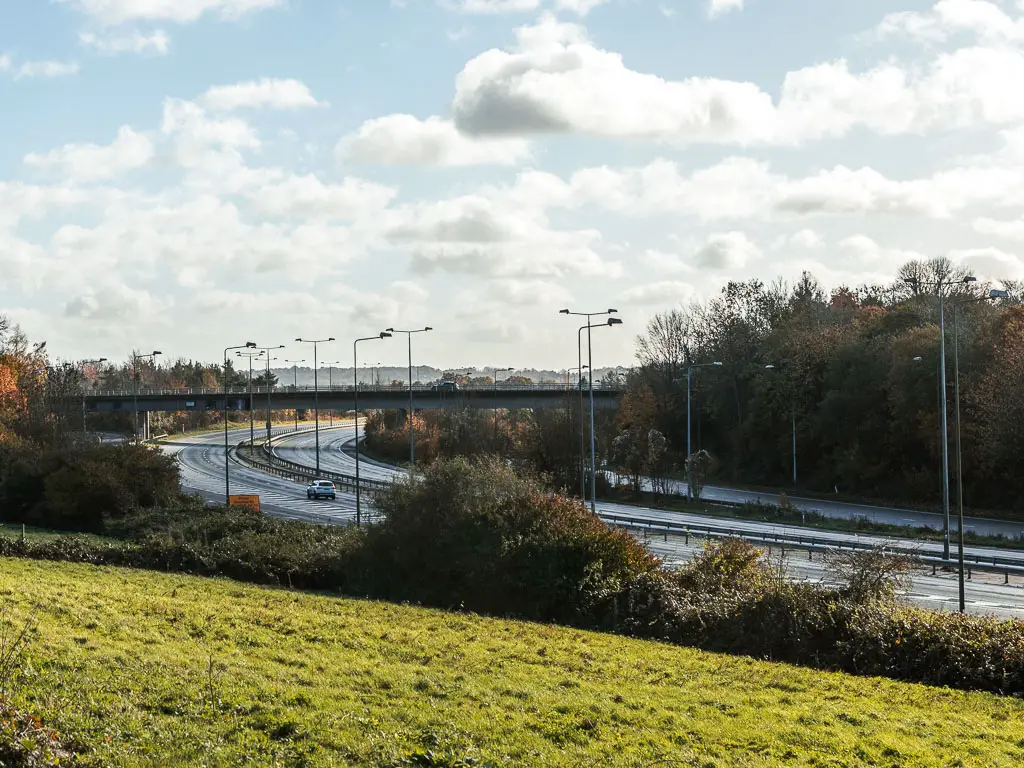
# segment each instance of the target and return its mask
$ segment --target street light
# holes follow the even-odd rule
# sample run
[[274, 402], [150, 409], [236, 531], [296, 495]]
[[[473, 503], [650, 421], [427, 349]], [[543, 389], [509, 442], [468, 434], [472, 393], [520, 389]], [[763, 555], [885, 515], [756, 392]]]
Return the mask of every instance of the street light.
[[[598, 326], [591, 325], [591, 318], [600, 316], [617, 314], [618, 309], [610, 308], [602, 312], [590, 313], [580, 313], [565, 309], [559, 311], [561, 315], [587, 317], [587, 325], [578, 329], [578, 369], [583, 370], [581, 333], [584, 329], [588, 331], [588, 356], [591, 344], [590, 328]], [[581, 449], [580, 458], [581, 498], [586, 501], [586, 465], [584, 441], [583, 412], [583, 395], [581, 386], [580, 391], [580, 431]], [[591, 375], [591, 406], [593, 405], [592, 396], [592, 383], [593, 375]], [[596, 488], [593, 493], [596, 495]], [[592, 508], [596, 507], [596, 503]]]
[[[341, 361], [334, 361], [324, 364], [329, 366], [329, 391], [333, 391], [333, 367], [341, 364]], [[329, 411], [329, 419], [330, 427], [333, 427], [333, 418], [334, 410], [332, 407]]]
[[155, 349], [151, 354], [141, 355], [133, 352], [133, 379], [134, 383], [133, 390], [134, 433], [134, 438], [137, 443], [139, 436], [138, 413], [138, 386], [139, 382], [138, 361], [144, 359], [154, 359], [163, 353]]
[[254, 443], [254, 414], [253, 399], [252, 376], [252, 363], [254, 358], [258, 358], [264, 355], [264, 351], [245, 352], [236, 351], [236, 356], [248, 358], [249, 362], [248, 381], [249, 408], [250, 420], [250, 451]]
[[[797, 483], [797, 437], [795, 411], [795, 397], [790, 392], [792, 425], [792, 473], [794, 488]], [[777, 370], [777, 366], [773, 364], [765, 365], [765, 370]]]
[[270, 365], [271, 361], [277, 359], [270, 356], [270, 352], [285, 348], [285, 345], [278, 345], [273, 347], [257, 348], [262, 352], [266, 352], [266, 373], [267, 395], [267, 438], [268, 450], [272, 449], [272, 418], [271, 397], [273, 387], [271, 381], [271, 369]]
[[955, 400], [955, 444], [957, 471], [958, 545], [959, 611], [965, 613], [964, 514], [964, 498], [962, 464], [960, 393], [958, 318], [960, 306], [970, 303], [1009, 298], [1009, 293], [1004, 290], [992, 289], [988, 296], [954, 302], [954, 378]]
[[935, 281], [922, 281], [917, 278], [908, 278], [905, 282], [912, 285], [935, 287], [938, 299], [940, 334], [940, 421], [942, 464], [942, 489], [944, 524], [944, 559], [948, 560], [950, 556], [950, 498], [949, 477], [947, 387], [946, 340], [944, 313], [944, 288], [956, 284], [969, 284], [977, 281], [976, 277], [968, 276], [956, 281], [943, 280]]
[[[286, 363], [293, 364], [293, 388], [297, 396], [298, 389], [297, 386], [297, 364], [307, 362], [303, 359], [299, 360], [285, 360]], [[297, 407], [293, 409], [294, 413], [295, 429], [297, 433], [298, 430], [298, 410]]]
[[691, 415], [692, 411], [691, 407], [692, 375], [694, 369], [709, 367], [721, 367], [725, 364], [721, 362], [714, 362], [703, 364], [691, 364], [688, 366], [686, 379], [687, 383], [687, 497], [692, 499], [693, 476]]
[[357, 346], [359, 342], [383, 339], [392, 337], [392, 332], [384, 331], [375, 336], [356, 339], [353, 343], [353, 360], [354, 394], [355, 437], [356, 495], [356, 522], [357, 528], [361, 526], [361, 499], [360, 482], [359, 435], [358, 394], [359, 390], [358, 381], [358, 371]]
[[223, 386], [224, 390], [224, 436], [225, 458], [225, 502], [226, 506], [230, 506], [230, 486], [229, 469], [230, 465], [228, 427], [228, 352], [233, 350], [250, 349], [256, 349], [256, 342], [247, 342], [243, 345], [225, 347], [223, 358], [224, 364], [223, 376], [224, 380]]
[[429, 332], [433, 330], [429, 325], [421, 329], [411, 330], [400, 330], [393, 328], [386, 329], [386, 333], [395, 334], [403, 333], [407, 335], [408, 357], [409, 397], [409, 410], [408, 414], [409, 428], [410, 456], [410, 478], [414, 476], [415, 466], [415, 455], [414, 426], [413, 419], [414, 413], [412, 360], [411, 347], [411, 339], [413, 334]]
[[560, 313], [569, 316], [579, 316], [587, 318], [588, 324], [578, 330], [578, 355], [580, 367], [582, 369], [581, 348], [581, 332], [586, 328], [588, 335], [588, 366], [591, 372], [589, 384], [590, 418], [590, 472], [591, 494], [591, 511], [596, 515], [596, 454], [594, 420], [593, 377], [591, 328], [610, 327], [623, 324], [621, 319], [609, 317], [605, 324], [593, 324], [589, 321], [594, 317], [618, 313], [616, 309], [611, 308], [602, 312], [594, 313], [581, 313], [573, 312], [568, 309], [561, 310]]
[[[78, 361], [82, 370], [81, 374], [84, 381], [85, 376], [84, 369], [86, 365], [97, 365], [107, 361], [107, 358], [98, 358], [100, 359]], [[82, 425], [83, 437], [87, 434], [86, 412], [85, 389], [83, 386], [82, 403]]]
[[294, 340], [299, 343], [309, 343], [313, 345], [314, 353], [313, 369], [314, 371], [314, 400], [315, 422], [315, 442], [316, 464], [316, 472], [319, 477], [320, 470], [319, 422], [318, 383], [318, 365], [317, 361], [318, 347], [319, 343], [327, 343], [335, 341], [334, 337], [330, 337], [326, 339], [316, 340], [297, 338]]

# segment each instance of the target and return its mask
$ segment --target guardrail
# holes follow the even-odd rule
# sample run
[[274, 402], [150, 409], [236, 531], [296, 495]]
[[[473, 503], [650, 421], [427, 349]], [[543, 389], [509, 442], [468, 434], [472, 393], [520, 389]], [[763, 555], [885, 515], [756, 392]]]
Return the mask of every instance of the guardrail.
[[[412, 393], [428, 393], [449, 394], [505, 392], [579, 392], [577, 386], [558, 383], [544, 384], [508, 384], [500, 382], [496, 385], [460, 385], [456, 391], [429, 385], [413, 385]], [[212, 396], [224, 396], [224, 388], [141, 388], [137, 393], [132, 390], [92, 390], [82, 393], [87, 398], [110, 397], [184, 396], [189, 395]], [[270, 388], [269, 393], [267, 387], [252, 387], [252, 394], [257, 395], [319, 392], [324, 394], [337, 393], [355, 393], [354, 385], [314, 386], [282, 386]], [[409, 385], [367, 385], [359, 384], [359, 394], [376, 393], [409, 393]], [[624, 392], [624, 386], [595, 383], [594, 390], [604, 392]], [[250, 391], [248, 386], [228, 388], [227, 395], [248, 395]], [[590, 391], [587, 386], [583, 391]]]
[[[338, 488], [356, 490], [356, 480], [354, 476], [323, 470], [318, 473], [310, 467], [276, 457], [270, 457], [266, 443], [261, 447], [268, 456], [266, 460], [258, 459], [245, 449], [251, 445], [249, 439], [238, 443], [236, 454], [241, 461], [259, 470], [276, 476], [303, 482], [315, 480], [331, 480]], [[358, 485], [361, 491], [378, 492], [389, 487], [390, 483], [363, 478], [359, 478]]]
[[[602, 513], [598, 516], [606, 523], [623, 529], [653, 533], [683, 537], [688, 544], [689, 536], [719, 539], [736, 538], [755, 544], [778, 545], [783, 551], [787, 548], [803, 551], [823, 553], [836, 550], [865, 551], [877, 548], [877, 544], [855, 540], [839, 540], [799, 535], [783, 535], [775, 532], [759, 531], [738, 531], [719, 526], [687, 524]], [[1024, 564], [1019, 560], [995, 557], [982, 559], [977, 554], [970, 559], [965, 555], [965, 573], [969, 580], [973, 570], [1004, 575], [1004, 583], [1009, 583], [1009, 575], [1024, 575]], [[940, 568], [959, 568], [959, 562], [953, 559], [924, 555], [917, 549], [886, 544], [885, 549], [891, 552], [915, 557], [920, 563], [933, 567], [933, 575]]]

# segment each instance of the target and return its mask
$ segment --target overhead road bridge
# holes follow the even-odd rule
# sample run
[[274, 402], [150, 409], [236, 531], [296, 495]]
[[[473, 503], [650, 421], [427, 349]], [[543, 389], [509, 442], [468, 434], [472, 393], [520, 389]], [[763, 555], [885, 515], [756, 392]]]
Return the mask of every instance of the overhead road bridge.
[[[564, 407], [578, 403], [580, 392], [575, 386], [504, 384], [465, 386], [457, 390], [435, 389], [431, 386], [412, 387], [413, 405], [415, 410], [472, 408], [487, 409], [546, 409]], [[82, 396], [85, 410], [94, 413], [136, 412], [159, 412], [222, 410], [225, 404], [225, 391], [213, 388], [170, 388], [133, 391], [91, 391]], [[269, 402], [272, 410], [312, 410], [318, 400], [320, 410], [351, 411], [355, 406], [355, 387], [320, 388], [317, 396], [312, 387], [277, 387], [268, 392], [266, 388], [253, 388], [251, 396], [253, 410], [266, 410]], [[406, 410], [410, 400], [409, 386], [360, 386], [358, 392], [359, 410]], [[621, 386], [594, 386], [594, 408], [615, 408], [624, 390]], [[227, 403], [229, 410], [249, 410], [250, 394], [248, 387], [228, 389]], [[589, 400], [589, 390], [584, 389], [583, 396]]]

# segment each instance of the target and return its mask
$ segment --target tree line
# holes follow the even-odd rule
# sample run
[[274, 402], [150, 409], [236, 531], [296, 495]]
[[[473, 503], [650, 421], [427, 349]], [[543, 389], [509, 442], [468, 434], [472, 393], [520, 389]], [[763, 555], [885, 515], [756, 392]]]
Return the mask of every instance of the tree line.
[[[967, 271], [944, 258], [903, 264], [892, 284], [827, 289], [807, 272], [793, 285], [752, 280], [728, 283], [716, 297], [657, 314], [636, 341], [638, 365], [629, 375], [617, 426], [621, 435], [631, 435], [621, 453], [643, 458], [644, 448], [629, 444], [648, 440], [653, 431], [667, 440], [667, 449], [652, 452], [659, 467], [643, 466], [652, 474], [665, 473], [665, 465], [684, 466], [687, 458], [687, 376], [691, 373], [690, 450], [710, 453], [712, 476], [724, 481], [829, 492], [890, 501], [934, 505], [941, 500], [943, 439], [949, 441], [951, 483], [955, 491], [955, 400], [953, 312], [957, 312], [965, 505], [975, 508], [1024, 511], [1024, 312], [1020, 282], [1004, 281], [1007, 297], [987, 301], [992, 285], [974, 281]], [[939, 294], [946, 312], [947, 387], [941, 390]], [[940, 430], [940, 405], [945, 398], [950, 419], [945, 437]], [[793, 480], [793, 428], [796, 436], [796, 484]]]

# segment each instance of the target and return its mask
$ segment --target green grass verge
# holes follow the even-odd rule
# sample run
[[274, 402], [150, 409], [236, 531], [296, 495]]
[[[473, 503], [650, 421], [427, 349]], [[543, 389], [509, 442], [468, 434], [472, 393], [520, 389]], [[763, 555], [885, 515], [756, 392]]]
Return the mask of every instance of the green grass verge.
[[587, 632], [240, 585], [234, 582], [87, 566], [0, 559], [0, 589], [8, 618], [16, 624], [38, 605], [26, 674], [14, 694], [15, 701], [90, 748], [87, 763], [99, 766], [137, 765], [512, 766], [897, 766], [1018, 766], [1024, 762], [1024, 701], [813, 671]]
[[71, 536], [98, 541], [102, 541], [103, 537], [75, 532], [60, 531], [13, 524], [0, 523], [0, 537], [18, 539], [24, 534], [26, 539], [35, 540], [44, 540]]
[[[606, 494], [602, 499], [628, 505], [681, 512], [719, 518], [738, 519], [798, 526], [836, 532], [850, 532], [872, 534], [918, 540], [943, 541], [942, 530], [930, 528], [876, 523], [868, 520], [827, 517], [815, 512], [807, 512], [802, 515], [799, 509], [784, 510], [778, 507], [753, 505], [735, 506], [718, 505], [710, 502], [691, 502], [682, 497], [670, 496], [660, 496], [647, 492], [638, 495], [628, 491]], [[979, 535], [968, 531], [963, 540], [969, 545], [1016, 549], [1024, 549], [1024, 538]]]

